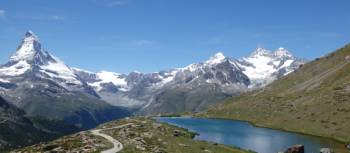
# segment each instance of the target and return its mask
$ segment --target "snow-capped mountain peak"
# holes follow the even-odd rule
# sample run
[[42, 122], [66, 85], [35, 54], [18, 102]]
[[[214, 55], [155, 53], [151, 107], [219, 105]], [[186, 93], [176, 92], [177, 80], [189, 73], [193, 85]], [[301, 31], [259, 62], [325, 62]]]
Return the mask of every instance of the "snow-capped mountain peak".
[[263, 56], [267, 56], [271, 55], [271, 51], [270, 51], [266, 49], [261, 47], [257, 47], [256, 50], [251, 53], [250, 57]]
[[211, 65], [220, 63], [226, 59], [224, 58], [226, 58], [222, 52], [219, 52], [214, 55], [215, 56], [209, 57], [211, 58], [204, 63], [207, 64]]
[[26, 32], [25, 36], [22, 41], [22, 42], [15, 53], [10, 57], [10, 61], [13, 62], [22, 61], [20, 60], [25, 60], [25, 61], [34, 59], [34, 58], [38, 53], [42, 54], [46, 54], [46, 53], [42, 51], [41, 44], [38, 38], [32, 31], [27, 31], [29, 32]]
[[21, 76], [26, 73], [30, 73], [43, 78], [47, 78], [51, 80], [55, 80], [61, 84], [61, 85], [68, 84], [82, 85], [83, 84], [76, 76], [71, 68], [64, 64], [64, 62], [49, 53], [43, 49], [40, 42], [38, 38], [32, 31], [27, 31], [21, 43], [14, 54], [10, 57], [10, 61], [6, 64], [0, 67], [0, 76], [4, 76], [8, 77], [15, 76]]
[[284, 75], [288, 74], [296, 69], [298, 65], [303, 64], [299, 60], [292, 55], [288, 50], [282, 47], [278, 48], [276, 51], [272, 52], [266, 49], [259, 47], [248, 57], [244, 58], [243, 57], [240, 61], [243, 69], [243, 73], [247, 75], [250, 79], [252, 83], [250, 87], [254, 88], [258, 87], [262, 87], [270, 83], [280, 77]]
[[194, 95], [198, 92], [213, 87], [214, 92], [223, 93], [226, 95], [241, 93], [253, 89], [263, 87], [275, 80], [295, 70], [301, 63], [295, 58], [284, 48], [280, 48], [273, 52], [263, 48], [258, 47], [251, 55], [245, 58], [238, 59], [225, 57], [223, 53], [219, 52], [212, 56], [207, 61], [191, 64], [182, 68], [172, 69], [165, 71], [150, 73], [133, 72], [128, 74], [121, 74], [103, 71], [98, 73], [93, 73], [78, 69], [74, 69], [77, 75], [95, 89], [96, 93], [103, 99], [113, 105], [129, 107], [137, 107], [142, 106], [142, 110], [146, 110], [149, 108], [156, 107], [162, 102], [164, 98], [172, 97], [172, 94], [185, 93], [190, 95]]
[[33, 32], [30, 30], [26, 32], [25, 35], [26, 38], [35, 38], [33, 39], [38, 40], [38, 37], [33, 33], [35, 32]]
[[282, 47], [279, 47], [274, 53], [275, 56], [278, 57], [292, 57], [293, 55], [286, 49]]
[[151, 73], [146, 73], [134, 72], [125, 74], [103, 71], [96, 73], [75, 68], [71, 68], [62, 61], [45, 50], [43, 48], [37, 36], [33, 32], [28, 31], [17, 50], [11, 57], [10, 61], [4, 65], [0, 66], [0, 88], [2, 83], [7, 90], [9, 84], [14, 84], [19, 87], [24, 86], [41, 89], [42, 85], [49, 81], [49, 85], [43, 88], [63, 89], [62, 92], [69, 91], [81, 91], [102, 99], [116, 106], [137, 107], [150, 104], [156, 102], [161, 102], [164, 98], [173, 97], [172, 94], [177, 94], [187, 93], [191, 96], [198, 94], [203, 95], [202, 90], [210, 93], [215, 92], [215, 95], [234, 95], [252, 89], [263, 87], [275, 80], [297, 69], [301, 62], [290, 54], [288, 50], [284, 48], [280, 48], [273, 52], [259, 46], [250, 56], [240, 59], [226, 57], [223, 53], [219, 52], [212, 56], [207, 61], [191, 64], [186, 67]]

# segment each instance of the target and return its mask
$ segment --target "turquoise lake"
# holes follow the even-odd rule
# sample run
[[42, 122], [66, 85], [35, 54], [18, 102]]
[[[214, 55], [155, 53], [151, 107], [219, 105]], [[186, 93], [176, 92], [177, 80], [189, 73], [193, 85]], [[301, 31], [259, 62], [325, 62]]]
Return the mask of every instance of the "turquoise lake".
[[330, 148], [334, 148], [335, 144], [339, 146], [339, 143], [328, 139], [306, 135], [265, 128], [256, 127], [251, 124], [247, 122], [237, 121], [233, 120], [213, 119], [205, 119], [185, 117], [159, 117], [161, 118], [156, 118], [158, 122], [168, 123], [169, 124], [188, 129], [188, 130], [200, 134], [194, 138], [197, 140], [203, 140], [227, 145], [241, 148], [247, 150], [251, 150], [255, 151], [259, 153], [276, 153], [280, 151], [285, 151], [289, 147], [297, 144], [301, 144], [305, 146], [305, 153], [319, 153], [320, 149], [325, 147]]

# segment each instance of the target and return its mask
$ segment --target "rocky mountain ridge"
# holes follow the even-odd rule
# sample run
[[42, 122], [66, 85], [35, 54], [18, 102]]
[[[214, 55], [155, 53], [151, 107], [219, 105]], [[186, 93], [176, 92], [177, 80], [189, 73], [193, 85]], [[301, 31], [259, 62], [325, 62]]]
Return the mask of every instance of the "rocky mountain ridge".
[[[152, 73], [144, 73], [134, 72], [127, 74], [103, 71], [96, 73], [67, 66], [65, 63], [42, 48], [41, 44], [37, 36], [33, 32], [28, 31], [18, 49], [10, 58], [9, 62], [0, 67], [0, 95], [12, 102], [18, 107], [25, 110], [30, 114], [37, 115], [43, 115], [37, 108], [51, 107], [44, 101], [55, 99], [52, 101], [69, 101], [69, 105], [79, 110], [83, 106], [79, 104], [90, 101], [86, 106], [91, 107], [90, 109], [94, 109], [96, 105], [104, 105], [103, 108], [108, 109], [109, 105], [126, 107], [134, 109], [138, 109], [138, 113], [145, 114], [176, 113], [186, 111], [201, 111], [228, 97], [237, 95], [252, 90], [263, 87], [275, 80], [295, 70], [305, 62], [295, 57], [286, 49], [280, 48], [273, 52], [259, 47], [249, 56], [239, 59], [226, 57], [220, 52], [201, 63], [194, 63], [182, 68], [178, 68]], [[55, 103], [60, 109], [52, 111], [52, 116], [59, 114], [67, 119], [66, 113], [62, 114], [62, 112], [68, 104], [62, 105]], [[23, 99], [41, 99], [28, 102]], [[110, 104], [105, 104], [105, 101]]]
[[28, 117], [35, 118], [42, 118], [56, 120], [60, 120], [83, 129], [87, 128], [91, 128], [103, 122], [125, 116], [129, 113], [122, 108], [112, 106], [100, 99], [98, 95], [91, 86], [77, 76], [72, 69], [59, 59], [43, 49], [37, 36], [29, 30], [25, 35], [21, 43], [14, 54], [10, 58], [9, 62], [0, 66], [0, 95], [12, 104], [25, 112]]
[[[169, 113], [174, 113], [184, 111], [200, 111], [225, 98], [231, 96], [236, 95], [265, 86], [277, 79], [282, 77], [298, 69], [300, 65], [304, 64], [306, 61], [295, 57], [287, 50], [282, 47], [273, 52], [259, 47], [250, 56], [239, 59], [226, 57], [220, 52], [211, 57], [206, 62], [191, 64], [183, 68], [178, 68], [152, 73], [145, 73], [133, 72], [129, 74], [122, 74], [103, 71], [95, 73], [75, 68], [74, 70], [78, 76], [90, 84], [102, 99], [113, 105], [129, 107], [136, 107], [140, 108], [140, 112], [148, 114]], [[200, 94], [204, 99], [191, 99], [191, 97], [195, 97]], [[182, 103], [182, 108], [176, 109], [178, 103]], [[179, 100], [177, 96], [186, 97]], [[188, 103], [193, 106], [185, 106]], [[168, 107], [175, 106], [172, 108], [163, 108]], [[168, 110], [175, 108], [174, 111]], [[210, 99], [206, 103], [206, 99]]]

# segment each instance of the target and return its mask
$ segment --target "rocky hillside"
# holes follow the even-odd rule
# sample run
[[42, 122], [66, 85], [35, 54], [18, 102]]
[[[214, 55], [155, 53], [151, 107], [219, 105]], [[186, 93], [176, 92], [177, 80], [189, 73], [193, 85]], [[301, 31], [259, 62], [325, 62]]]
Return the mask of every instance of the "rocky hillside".
[[5, 100], [0, 96], [0, 130], [1, 128], [0, 137], [0, 152], [11, 149], [25, 146], [33, 144], [44, 141], [51, 140], [58, 137], [66, 134], [70, 134], [78, 131], [79, 129], [76, 127], [68, 124], [62, 121], [43, 118], [34, 118], [28, 117], [24, 111], [18, 108]]
[[266, 87], [259, 90], [247, 93], [237, 97], [231, 98], [220, 104], [214, 107], [207, 112], [202, 114], [203, 116], [236, 119], [243, 120], [247, 120], [262, 126], [272, 127], [316, 135], [333, 138], [349, 143], [350, 139], [350, 72], [350, 44], [340, 49], [323, 57], [317, 59], [304, 65], [299, 69], [292, 73], [274, 82]]
[[25, 114], [23, 111], [10, 104], [0, 97], [0, 130], [1, 128], [0, 137], [0, 151], [3, 151], [5, 149], [19, 146], [36, 142], [43, 136], [43, 132], [35, 128], [33, 123], [27, 118], [24, 116]]
[[[234, 148], [218, 144], [209, 143], [204, 141], [200, 141], [192, 140], [195, 134], [183, 129], [168, 125], [155, 122], [153, 119], [145, 118], [130, 118], [111, 122], [101, 125], [97, 129], [102, 131], [105, 134], [120, 142], [119, 147], [123, 147], [120, 153], [133, 153], [137, 152], [150, 153], [174, 153], [193, 152], [197, 153], [202, 152], [229, 153], [248, 153], [248, 151], [244, 151]], [[38, 152], [76, 152], [93, 153], [103, 151], [113, 147], [112, 143], [102, 137], [94, 135], [93, 130], [91, 130], [60, 138], [51, 142], [43, 143], [20, 149], [12, 151], [11, 153]]]

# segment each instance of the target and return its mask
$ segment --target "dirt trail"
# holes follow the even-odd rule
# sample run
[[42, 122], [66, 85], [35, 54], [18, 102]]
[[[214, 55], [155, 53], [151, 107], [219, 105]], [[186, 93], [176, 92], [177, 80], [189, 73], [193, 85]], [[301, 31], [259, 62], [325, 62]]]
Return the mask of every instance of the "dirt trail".
[[117, 129], [122, 128], [126, 126], [133, 125], [130, 123], [128, 124], [126, 124], [118, 126], [112, 128], [100, 129], [93, 130], [91, 131], [93, 135], [100, 136], [106, 139], [112, 143], [113, 144], [113, 148], [106, 150], [105, 150], [100, 153], [115, 153], [120, 151], [124, 148], [123, 147], [122, 143], [110, 136], [99, 132], [113, 129]]

